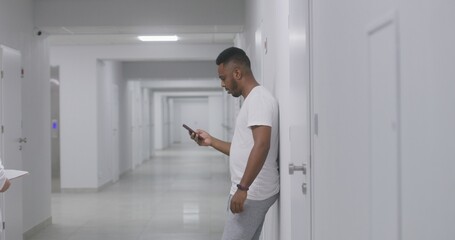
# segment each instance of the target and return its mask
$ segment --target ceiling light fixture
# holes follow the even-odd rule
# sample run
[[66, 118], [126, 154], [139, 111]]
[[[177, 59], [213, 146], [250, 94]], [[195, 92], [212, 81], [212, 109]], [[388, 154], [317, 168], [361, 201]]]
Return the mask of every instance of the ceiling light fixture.
[[178, 36], [174, 35], [171, 35], [167, 36], [138, 36], [138, 39], [142, 41], [177, 41], [179, 40]]

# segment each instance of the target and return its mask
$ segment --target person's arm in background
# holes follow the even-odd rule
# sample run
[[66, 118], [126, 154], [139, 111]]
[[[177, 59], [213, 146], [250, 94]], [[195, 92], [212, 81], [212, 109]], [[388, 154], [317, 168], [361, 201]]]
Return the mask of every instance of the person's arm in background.
[[0, 192], [5, 192], [9, 188], [11, 184], [9, 180], [6, 178], [6, 174], [4, 170], [4, 168], [0, 159]]
[[230, 142], [226, 142], [211, 136], [206, 132], [202, 130], [198, 129], [195, 134], [191, 134], [191, 138], [196, 141], [197, 144], [201, 146], [210, 146], [219, 151], [229, 156], [230, 154], [230, 150], [231, 144]]

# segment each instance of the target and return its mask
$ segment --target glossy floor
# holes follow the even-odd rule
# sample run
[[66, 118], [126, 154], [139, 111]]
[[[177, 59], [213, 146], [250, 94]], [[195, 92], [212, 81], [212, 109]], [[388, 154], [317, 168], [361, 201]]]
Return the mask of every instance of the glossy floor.
[[28, 240], [121, 240], [151, 239], [156, 240], [164, 239], [169, 240], [209, 240], [220, 239], [223, 228], [229, 187], [228, 166], [227, 161], [213, 149], [204, 148], [193, 146], [176, 146], [168, 150], [158, 152], [156, 157], [123, 176], [119, 181], [97, 193], [57, 193], [52, 195], [52, 212], [53, 224], [34, 235]]

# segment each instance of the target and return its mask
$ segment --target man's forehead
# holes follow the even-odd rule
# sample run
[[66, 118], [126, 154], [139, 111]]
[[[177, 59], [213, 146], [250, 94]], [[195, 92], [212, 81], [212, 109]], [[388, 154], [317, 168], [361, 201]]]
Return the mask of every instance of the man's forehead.
[[225, 64], [223, 63], [222, 63], [218, 65], [218, 72], [220, 73], [224, 72], [225, 68]]

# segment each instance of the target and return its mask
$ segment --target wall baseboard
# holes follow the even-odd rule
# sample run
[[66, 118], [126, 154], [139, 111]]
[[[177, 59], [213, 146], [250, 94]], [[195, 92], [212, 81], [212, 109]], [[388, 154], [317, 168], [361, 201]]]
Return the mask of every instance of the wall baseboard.
[[101, 191], [112, 185], [113, 183], [114, 182], [110, 181], [97, 188], [63, 188], [61, 189], [61, 193], [96, 193]]
[[119, 179], [123, 178], [124, 177], [128, 174], [129, 174], [134, 170], [131, 169], [129, 169], [125, 171], [120, 174]]
[[50, 217], [48, 218], [30, 229], [27, 231], [23, 233], [23, 236], [24, 240], [30, 239], [33, 236], [50, 225], [52, 225], [52, 217]]

